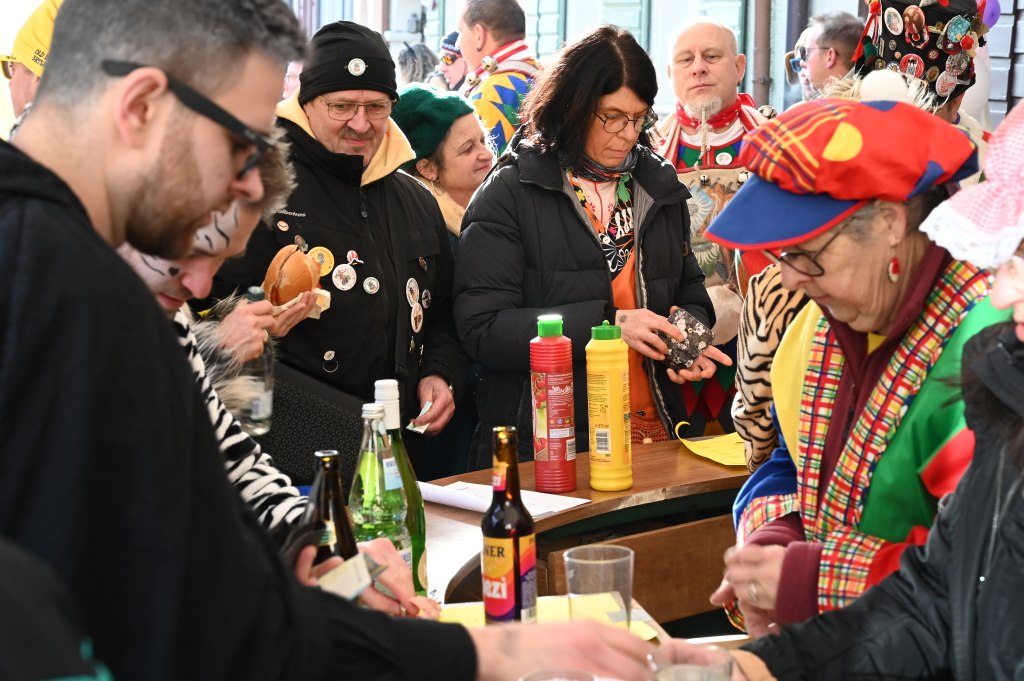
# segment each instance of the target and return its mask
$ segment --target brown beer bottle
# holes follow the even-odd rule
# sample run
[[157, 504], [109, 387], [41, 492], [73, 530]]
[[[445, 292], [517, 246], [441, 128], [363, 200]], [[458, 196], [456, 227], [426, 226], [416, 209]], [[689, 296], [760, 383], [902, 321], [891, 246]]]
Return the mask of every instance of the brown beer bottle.
[[302, 525], [308, 530], [323, 530], [323, 535], [319, 542], [315, 563], [317, 564], [333, 556], [338, 556], [347, 560], [358, 554], [358, 549], [351, 522], [346, 508], [342, 490], [339, 454], [337, 450], [322, 450], [315, 453], [319, 460], [319, 467], [307, 503]]
[[534, 521], [521, 500], [518, 467], [517, 433], [515, 427], [494, 427], [493, 500], [482, 520], [483, 546], [482, 559], [483, 596], [486, 623], [490, 624], [516, 621], [529, 622], [536, 621], [537, 580], [536, 575], [536, 545]]

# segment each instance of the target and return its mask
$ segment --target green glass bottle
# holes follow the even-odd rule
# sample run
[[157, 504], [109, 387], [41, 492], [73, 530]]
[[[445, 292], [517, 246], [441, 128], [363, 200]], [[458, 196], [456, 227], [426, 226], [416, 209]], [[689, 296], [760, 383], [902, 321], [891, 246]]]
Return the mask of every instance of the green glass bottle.
[[411, 567], [415, 589], [418, 595], [424, 596], [428, 595], [428, 586], [426, 552], [426, 523], [424, 503], [417, 482], [416, 475], [404, 445], [401, 429], [400, 396], [398, 382], [392, 378], [375, 381], [375, 401], [385, 407], [385, 425], [391, 452], [399, 468], [407, 503], [406, 525], [411, 539], [412, 557]]
[[412, 561], [411, 536], [406, 526], [407, 502], [398, 465], [389, 446], [384, 420], [385, 410], [383, 405], [371, 403], [363, 405], [364, 433], [360, 456], [349, 499], [349, 511], [357, 541], [367, 541], [382, 537], [388, 538], [411, 567]]

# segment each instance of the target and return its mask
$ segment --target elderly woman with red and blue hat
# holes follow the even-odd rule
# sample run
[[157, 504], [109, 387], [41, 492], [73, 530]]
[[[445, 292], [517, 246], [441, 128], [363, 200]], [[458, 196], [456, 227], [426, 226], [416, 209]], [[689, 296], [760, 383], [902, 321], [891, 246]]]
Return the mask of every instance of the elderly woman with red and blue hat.
[[962, 397], [954, 384], [964, 343], [980, 329], [1007, 318], [986, 300], [990, 290], [989, 273], [955, 258], [918, 229], [923, 220], [949, 194], [947, 185], [977, 171], [976, 147], [963, 131], [906, 103], [823, 99], [796, 106], [748, 136], [740, 160], [753, 175], [708, 230], [708, 238], [736, 250], [760, 250], [780, 264], [785, 288], [804, 291], [812, 301], [796, 316], [779, 346], [771, 372], [774, 400], [772, 413], [781, 437], [779, 446], [742, 488], [734, 506], [738, 546], [726, 555], [726, 578], [711, 600], [724, 606], [756, 636], [773, 625], [801, 621], [819, 612], [842, 607], [898, 567], [900, 555], [907, 545], [924, 543], [940, 498], [954, 488], [972, 456], [974, 439], [965, 425]]

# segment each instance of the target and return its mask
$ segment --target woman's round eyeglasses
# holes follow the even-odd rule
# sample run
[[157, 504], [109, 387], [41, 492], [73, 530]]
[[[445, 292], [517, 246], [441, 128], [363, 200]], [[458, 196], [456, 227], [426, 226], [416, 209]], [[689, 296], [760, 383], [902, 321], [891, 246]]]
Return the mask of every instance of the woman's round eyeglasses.
[[635, 118], [630, 118], [624, 114], [615, 114], [605, 117], [595, 111], [595, 116], [602, 121], [604, 131], [613, 134], [622, 131], [631, 123], [635, 132], [640, 133], [647, 131], [655, 125], [658, 119], [657, 114], [652, 111], [649, 111], [642, 116]]

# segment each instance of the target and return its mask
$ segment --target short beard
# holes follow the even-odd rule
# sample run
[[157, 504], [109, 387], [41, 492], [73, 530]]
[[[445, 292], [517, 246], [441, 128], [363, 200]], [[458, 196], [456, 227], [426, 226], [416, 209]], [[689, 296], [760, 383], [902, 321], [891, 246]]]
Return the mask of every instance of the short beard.
[[183, 116], [171, 123], [161, 148], [160, 161], [143, 181], [126, 217], [125, 239], [140, 252], [168, 260], [181, 259], [191, 250], [196, 231], [205, 224], [209, 210], [202, 212], [196, 204], [204, 200], [199, 170], [194, 157], [194, 149], [191, 139], [191, 125], [185, 124]]
[[684, 111], [691, 117], [695, 119], [707, 118], [711, 118], [722, 110], [722, 97], [702, 97], [684, 104]]

